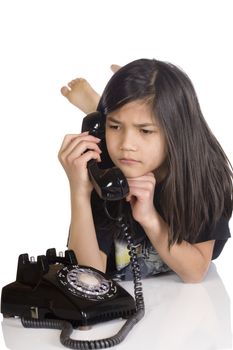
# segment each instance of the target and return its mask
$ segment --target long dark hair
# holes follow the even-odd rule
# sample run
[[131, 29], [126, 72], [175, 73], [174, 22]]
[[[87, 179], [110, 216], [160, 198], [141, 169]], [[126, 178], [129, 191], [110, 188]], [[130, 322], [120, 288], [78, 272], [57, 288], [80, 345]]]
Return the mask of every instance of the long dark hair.
[[172, 64], [152, 59], [140, 59], [127, 64], [115, 73], [108, 83], [101, 97], [98, 108], [106, 119], [107, 114], [134, 100], [141, 100], [150, 101], [152, 110], [165, 135], [167, 146], [167, 157], [166, 161], [167, 173], [163, 186], [161, 197], [162, 214], [169, 227], [169, 245], [187, 240], [194, 243], [203, 230], [213, 228], [222, 215], [229, 219], [232, 213], [233, 203], [232, 167], [222, 148], [209, 128], [202, 114], [194, 88], [188, 76], [180, 69]]

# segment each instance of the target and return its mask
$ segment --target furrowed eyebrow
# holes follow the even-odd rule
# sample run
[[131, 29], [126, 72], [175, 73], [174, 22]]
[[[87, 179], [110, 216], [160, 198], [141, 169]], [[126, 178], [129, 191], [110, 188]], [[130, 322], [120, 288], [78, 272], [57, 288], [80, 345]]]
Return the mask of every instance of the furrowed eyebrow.
[[151, 126], [156, 127], [156, 124], [154, 123], [144, 123], [142, 124], [133, 124], [134, 126], [139, 127], [146, 127]]
[[[142, 124], [138, 123], [140, 124], [132, 124], [136, 127], [146, 127], [150, 126], [157, 127], [157, 124], [155, 123], [140, 123]], [[114, 118], [115, 117], [110, 116], [107, 118], [107, 122], [108, 121], [118, 124], [121, 124], [121, 122]]]
[[119, 124], [121, 123], [113, 117], [109, 116], [108, 118], [107, 116], [107, 121], [109, 121]]

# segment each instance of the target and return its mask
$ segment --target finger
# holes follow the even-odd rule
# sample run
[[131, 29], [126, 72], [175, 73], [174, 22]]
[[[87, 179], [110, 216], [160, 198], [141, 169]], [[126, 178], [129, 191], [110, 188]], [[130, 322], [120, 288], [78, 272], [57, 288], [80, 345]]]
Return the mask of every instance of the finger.
[[134, 180], [143, 181], [149, 179], [154, 179], [155, 177], [154, 173], [150, 172], [148, 173], [147, 173], [141, 176], [137, 177], [133, 177], [127, 178], [130, 180]]
[[98, 153], [94, 151], [90, 150], [91, 151], [88, 151], [82, 155], [79, 159], [80, 163], [85, 164], [87, 164], [89, 160], [94, 159], [98, 160], [97, 161], [97, 162], [101, 162], [101, 159], [99, 153]]
[[65, 162], [72, 163], [74, 159], [81, 157], [84, 153], [89, 151], [93, 151], [99, 155], [100, 155], [101, 151], [98, 146], [98, 145], [94, 144], [96, 143], [83, 141], [79, 143], [71, 150], [71, 152], [70, 153], [65, 155], [63, 153], [63, 160], [64, 158]]
[[129, 182], [128, 183], [130, 192], [129, 195], [139, 197], [144, 197], [145, 195], [145, 198], [153, 197], [154, 193], [155, 186], [155, 182], [149, 181], [144, 182], [140, 181], [131, 181]]
[[154, 184], [151, 182], [144, 183], [138, 182], [140, 183], [128, 183], [130, 190], [131, 193], [134, 189], [139, 189], [139, 190], [141, 189], [151, 191], [151, 192], [154, 191]]
[[127, 181], [130, 187], [131, 186], [144, 187], [148, 185], [146, 184], [154, 186], [156, 182], [154, 177], [152, 177], [146, 176], [148, 177], [138, 178], [127, 178]]
[[70, 163], [76, 166], [76, 167], [80, 169], [82, 167], [83, 167], [87, 168], [87, 164], [91, 159], [95, 159], [98, 163], [99, 162], [101, 161], [100, 156], [97, 152], [93, 151], [87, 151], [87, 152], [82, 155], [83, 156], [77, 157], [73, 157], [72, 163]]
[[64, 155], [68, 154], [75, 148], [78, 143], [82, 141], [82, 140], [91, 142], [96, 143], [96, 144], [100, 142], [100, 139], [88, 134], [88, 132], [84, 132], [80, 134], [73, 134], [75, 135], [69, 134], [71, 135], [66, 135], [63, 141], [62, 145], [60, 149], [59, 154], [64, 154]]
[[[64, 150], [64, 154], [68, 154], [71, 153], [74, 148], [79, 144], [83, 144], [88, 143], [88, 147], [90, 144], [97, 145], [100, 141], [101, 140], [92, 136], [87, 135], [83, 137], [78, 137], [71, 141]], [[83, 153], [85, 151], [84, 149]]]
[[127, 202], [130, 202], [131, 198], [131, 194], [127, 195], [125, 199], [126, 199]]
[[65, 149], [68, 144], [70, 143], [79, 136], [81, 135], [85, 136], [83, 135], [88, 135], [88, 132], [87, 131], [79, 134], [69, 134], [65, 135], [65, 137], [63, 139], [62, 146], [61, 144], [60, 150]]
[[151, 196], [151, 191], [147, 189], [143, 188], [133, 187], [135, 188], [130, 188], [130, 195], [128, 199], [128, 201], [133, 202], [131, 201], [136, 199], [140, 201], [141, 200], [148, 200], [154, 196]]

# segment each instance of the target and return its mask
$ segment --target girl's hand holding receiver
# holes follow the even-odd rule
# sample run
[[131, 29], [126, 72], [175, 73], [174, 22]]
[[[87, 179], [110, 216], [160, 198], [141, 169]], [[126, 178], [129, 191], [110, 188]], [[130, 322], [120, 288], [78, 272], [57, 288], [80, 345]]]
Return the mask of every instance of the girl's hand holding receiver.
[[58, 154], [58, 157], [66, 173], [70, 183], [71, 191], [73, 191], [80, 196], [80, 195], [89, 196], [93, 188], [88, 176], [87, 167], [87, 162], [92, 159], [96, 159], [97, 161], [101, 161], [100, 157], [101, 151], [97, 144], [101, 141], [97, 138], [88, 134], [88, 132], [84, 132], [80, 134], [66, 135], [63, 141], [62, 145]]

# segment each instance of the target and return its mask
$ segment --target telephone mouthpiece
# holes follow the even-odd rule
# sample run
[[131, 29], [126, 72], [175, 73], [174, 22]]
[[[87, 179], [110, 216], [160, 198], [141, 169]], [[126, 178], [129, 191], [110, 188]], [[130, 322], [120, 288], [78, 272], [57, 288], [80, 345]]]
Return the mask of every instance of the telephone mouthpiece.
[[104, 200], [111, 201], [115, 201], [120, 200], [126, 197], [129, 193], [129, 187], [126, 179], [122, 172], [119, 168], [115, 167], [108, 169], [99, 169], [96, 160], [90, 160], [88, 163], [88, 171], [93, 185], [98, 195]]

